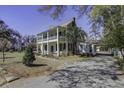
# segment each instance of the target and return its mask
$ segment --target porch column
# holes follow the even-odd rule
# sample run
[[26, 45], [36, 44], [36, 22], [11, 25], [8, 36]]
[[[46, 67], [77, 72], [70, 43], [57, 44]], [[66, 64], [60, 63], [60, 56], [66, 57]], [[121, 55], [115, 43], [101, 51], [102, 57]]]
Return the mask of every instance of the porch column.
[[47, 32], [47, 54], [49, 54], [49, 32]]
[[38, 50], [39, 48], [38, 44], [39, 46], [38, 41], [38, 35], [37, 37], [36, 43], [37, 41], [36, 45], [37, 43], [37, 53], [40, 51]]
[[39, 53], [39, 44], [37, 42], [37, 53]]
[[42, 43], [41, 47], [42, 55], [44, 55], [44, 44]]
[[57, 56], [61, 55], [60, 54], [59, 45], [59, 30], [57, 26]]

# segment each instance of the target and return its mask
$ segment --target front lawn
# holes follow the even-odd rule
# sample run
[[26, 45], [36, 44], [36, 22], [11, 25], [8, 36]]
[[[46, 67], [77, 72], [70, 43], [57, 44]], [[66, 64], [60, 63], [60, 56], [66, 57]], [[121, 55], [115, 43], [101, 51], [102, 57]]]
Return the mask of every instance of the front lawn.
[[82, 57], [78, 56], [74, 55], [76, 56], [59, 57], [58, 59], [46, 57], [38, 56], [36, 56], [36, 60], [34, 61], [34, 65], [30, 67], [28, 67], [23, 64], [22, 65], [22, 60], [24, 53], [22, 52], [18, 53], [20, 52], [11, 52], [13, 53], [8, 52], [4, 53], [6, 54], [5, 56], [6, 58], [4, 64], [2, 61], [2, 54], [0, 51], [0, 66], [4, 66], [3, 65], [6, 67], [7, 71], [12, 73], [17, 74], [23, 77], [30, 77], [42, 75], [47, 74], [49, 74], [56, 70], [58, 70], [65, 62], [67, 63], [80, 62], [90, 59], [89, 57]]
[[0, 64], [5, 64], [18, 63], [22, 62], [22, 60], [24, 53], [22, 52], [5, 52], [5, 62], [3, 63], [2, 55], [3, 57], [2, 52], [0, 52]]
[[49, 61], [49, 58], [45, 59], [47, 58], [43, 58], [40, 56], [36, 56], [36, 60], [35, 60], [33, 65], [30, 67], [28, 67], [23, 64], [22, 65], [22, 61], [24, 53], [25, 52], [11, 52], [13, 53], [9, 52], [5, 52], [5, 61], [3, 64], [2, 54], [0, 51], [0, 67], [6, 67], [4, 68], [8, 70], [7, 71], [17, 75], [19, 75], [23, 77], [29, 77], [41, 75], [48, 74], [53, 71], [57, 69], [56, 68], [60, 65], [59, 63], [61, 62], [57, 62], [51, 59]]

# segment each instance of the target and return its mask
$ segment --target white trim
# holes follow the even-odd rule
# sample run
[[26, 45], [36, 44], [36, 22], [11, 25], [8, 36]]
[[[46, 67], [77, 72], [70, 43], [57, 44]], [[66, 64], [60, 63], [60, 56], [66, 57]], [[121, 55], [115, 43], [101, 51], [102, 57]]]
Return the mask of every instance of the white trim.
[[60, 51], [59, 46], [59, 28], [57, 26], [57, 56], [61, 55], [60, 54], [60, 52], [59, 49]]

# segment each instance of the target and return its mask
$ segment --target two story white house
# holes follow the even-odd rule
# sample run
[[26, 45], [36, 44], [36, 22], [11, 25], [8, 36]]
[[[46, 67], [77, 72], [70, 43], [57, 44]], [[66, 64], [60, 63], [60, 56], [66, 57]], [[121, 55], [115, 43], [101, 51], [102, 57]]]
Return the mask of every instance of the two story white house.
[[[75, 18], [73, 18], [73, 19], [65, 23], [58, 26], [54, 27], [51, 28], [46, 31], [42, 32], [38, 34], [37, 35], [37, 52], [42, 54], [43, 55], [53, 55], [58, 56], [72, 54], [72, 43], [68, 41], [67, 40], [65, 35], [67, 30], [68, 26], [72, 25], [76, 25]], [[79, 53], [83, 53], [90, 52], [90, 49], [88, 44], [83, 42], [82, 41], [79, 45]], [[62, 29], [63, 27], [64, 29], [65, 27], [66, 31]]]

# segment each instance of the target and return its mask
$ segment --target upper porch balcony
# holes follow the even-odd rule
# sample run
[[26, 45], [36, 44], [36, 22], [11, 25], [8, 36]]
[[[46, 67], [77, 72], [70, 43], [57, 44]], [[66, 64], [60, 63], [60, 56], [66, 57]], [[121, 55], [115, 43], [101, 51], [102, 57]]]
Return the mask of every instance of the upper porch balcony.
[[65, 32], [63, 31], [58, 30], [60, 29], [53, 29], [55, 30], [50, 31], [52, 30], [45, 32], [42, 33], [37, 35], [37, 41], [39, 42], [50, 41], [54, 40], [54, 41], [59, 39], [60, 40], [65, 40]]
[[[48, 37], [44, 38], [39, 37], [37, 38], [38, 42], [48, 41], [53, 40], [57, 40], [57, 36], [49, 36], [51, 37], [46, 38]], [[65, 36], [59, 36], [58, 39], [61, 40], [65, 40]]]
[[42, 41], [53, 40], [57, 39], [57, 36], [49, 36], [51, 37], [46, 38], [48, 37], [44, 38], [43, 39]]

